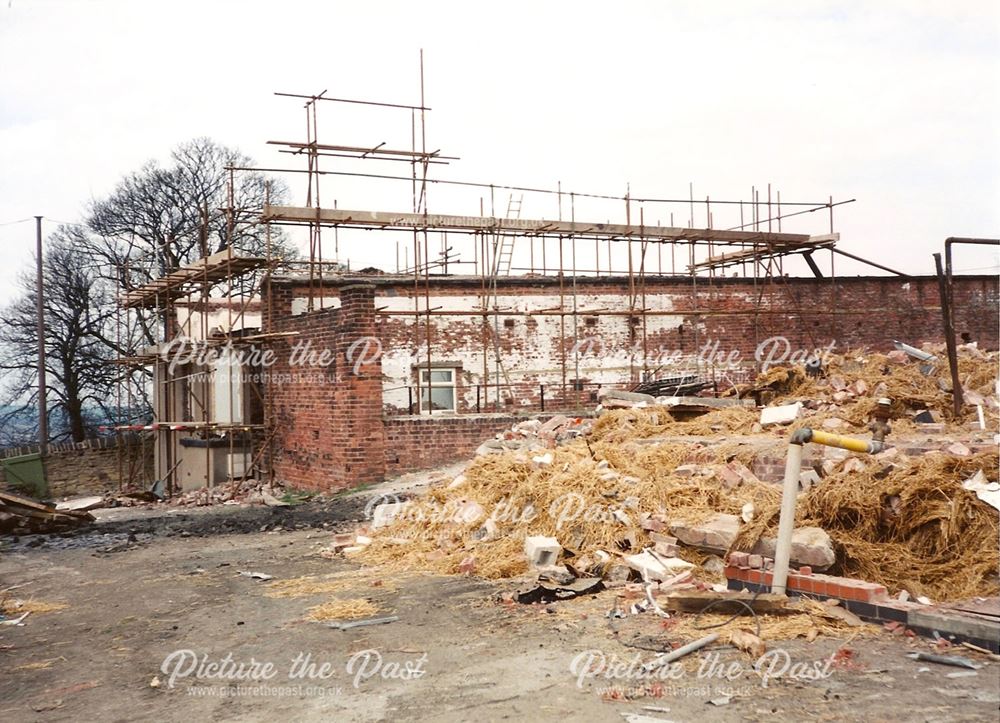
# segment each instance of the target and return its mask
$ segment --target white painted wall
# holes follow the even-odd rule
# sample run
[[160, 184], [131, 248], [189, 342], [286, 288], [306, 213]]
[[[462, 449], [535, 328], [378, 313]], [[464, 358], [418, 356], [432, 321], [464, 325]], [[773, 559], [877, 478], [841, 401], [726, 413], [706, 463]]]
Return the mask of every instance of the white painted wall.
[[[594, 382], [620, 383], [628, 379], [632, 360], [628, 342], [629, 327], [626, 316], [599, 316], [596, 327], [585, 326], [585, 312], [599, 309], [625, 311], [628, 303], [627, 294], [599, 294], [577, 293], [577, 340], [592, 337], [601, 340], [589, 347], [581, 347], [577, 366], [572, 355], [567, 356], [566, 379], [584, 378]], [[502, 364], [512, 384], [528, 377], [547, 384], [560, 384], [562, 377], [561, 334], [574, 337], [573, 316], [565, 316], [565, 328], [561, 328], [559, 315], [512, 316], [508, 313], [499, 317], [499, 336], [514, 347], [502, 350]], [[475, 383], [483, 383], [483, 357], [482, 338], [477, 324], [475, 334], [468, 334], [466, 339], [449, 339], [433, 345], [431, 362], [453, 361], [461, 364], [464, 402], [471, 407], [476, 399]], [[415, 356], [412, 344], [383, 350], [384, 402], [392, 406], [405, 407], [408, 402], [406, 386], [415, 384], [412, 365], [426, 360], [426, 348], [419, 344]], [[560, 309], [559, 294], [498, 295], [498, 308], [521, 313]], [[430, 296], [430, 305], [436, 312], [481, 309], [479, 294]], [[477, 317], [438, 315], [433, 316], [438, 340], [449, 331], [467, 330]], [[684, 322], [684, 315], [646, 316], [646, 336], [675, 329]], [[413, 298], [377, 296], [374, 306], [391, 311], [415, 311]], [[645, 301], [646, 308], [658, 311], [672, 311], [672, 299], [663, 295], [648, 295]], [[413, 316], [393, 316], [392, 323], [412, 328], [415, 322]], [[495, 357], [492, 353], [488, 355], [490, 382], [496, 382]], [[565, 311], [572, 312], [572, 295], [564, 296]], [[514, 328], [505, 327], [504, 319], [514, 319]], [[420, 299], [419, 308], [425, 308], [425, 299]], [[501, 383], [507, 382], [501, 372]]]

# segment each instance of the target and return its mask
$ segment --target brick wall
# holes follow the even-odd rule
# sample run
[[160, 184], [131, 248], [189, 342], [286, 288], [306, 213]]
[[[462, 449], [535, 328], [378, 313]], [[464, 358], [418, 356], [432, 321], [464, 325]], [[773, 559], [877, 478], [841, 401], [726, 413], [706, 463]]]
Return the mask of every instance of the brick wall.
[[[123, 441], [120, 449], [115, 438], [92, 440], [77, 444], [53, 445], [44, 460], [44, 467], [49, 489], [49, 498], [85, 495], [96, 495], [119, 490], [120, 460], [124, 470], [128, 470], [130, 465], [138, 471], [136, 476], [144, 482], [153, 478], [153, 445], [136, 440]], [[5, 477], [2, 467], [0, 467], [0, 488], [16, 490]], [[34, 450], [23, 450], [24, 454], [38, 451]]]
[[[864, 347], [885, 351], [896, 338], [915, 345], [942, 340], [937, 281], [934, 277], [861, 277], [838, 279], [776, 279], [766, 283], [741, 278], [703, 279], [647, 277], [643, 305], [655, 311], [644, 318], [628, 318], [628, 280], [604, 277], [576, 279], [578, 316], [573, 327], [568, 279], [511, 277], [498, 281], [499, 307], [505, 310], [499, 320], [447, 312], [473, 309], [480, 302], [481, 278], [451, 277], [434, 280], [429, 301], [440, 313], [429, 321], [415, 314], [413, 280], [376, 276], [327, 278], [318, 294], [334, 307], [302, 313], [309, 288], [301, 279], [272, 279], [274, 306], [265, 329], [298, 332], [293, 342], [335, 351], [335, 361], [327, 368], [292, 367], [287, 361], [293, 340], [276, 345], [275, 381], [267, 385], [275, 434], [274, 470], [277, 478], [304, 488], [341, 489], [379, 480], [386, 475], [466, 456], [482, 441], [513, 422], [517, 414], [539, 409], [539, 385], [546, 385], [547, 405], [557, 406], [562, 383], [578, 379], [588, 383], [587, 398], [597, 383], [617, 387], [639, 378], [645, 355], [647, 368], [656, 368], [663, 354], [706, 355], [706, 346], [752, 364], [759, 344], [771, 336], [782, 336], [793, 350], [832, 347], [836, 351]], [[954, 278], [956, 330], [992, 350], [1000, 346], [997, 278], [987, 276], [964, 276]], [[406, 387], [415, 383], [415, 365], [426, 363], [429, 338], [432, 361], [455, 365], [459, 416], [410, 417]], [[502, 402], [500, 414], [474, 414], [478, 387], [482, 412], [493, 409], [497, 378], [494, 354], [497, 347], [515, 392]], [[356, 368], [351, 345], [365, 338], [377, 338], [384, 355]], [[600, 343], [574, 356], [574, 343], [590, 337]], [[614, 312], [587, 316], [588, 308]]]
[[[735, 353], [745, 367], [731, 381], [744, 381], [760, 354], [777, 360], [793, 351], [833, 347], [834, 352], [864, 347], [885, 352], [896, 338], [916, 345], [943, 340], [936, 277], [855, 277], [835, 280], [802, 278], [776, 279], [767, 283], [740, 278], [700, 279], [695, 286], [689, 278], [647, 277], [642, 305], [652, 312], [643, 317], [628, 317], [628, 283], [624, 278], [577, 278], [577, 318], [572, 317], [572, 282], [566, 279], [509, 277], [498, 283], [499, 318], [463, 314], [480, 305], [481, 280], [467, 277], [433, 279], [429, 305], [439, 313], [430, 320], [413, 312], [426, 304], [422, 294], [415, 305], [412, 281], [367, 276], [375, 284], [376, 324], [383, 348], [383, 401], [389, 412], [408, 413], [417, 399], [415, 365], [430, 361], [455, 368], [458, 412], [541, 410], [541, 387], [551, 408], [574, 401], [574, 379], [585, 385], [584, 403], [599, 386], [622, 386], [639, 380], [642, 370], [693, 371], [727, 380], [718, 371], [721, 361]], [[996, 277], [964, 276], [955, 278], [956, 330], [988, 348], [998, 348], [998, 293]], [[279, 287], [300, 299], [309, 291], [302, 283], [287, 279]], [[321, 295], [336, 299], [338, 279], [329, 279]], [[497, 373], [497, 349], [504, 368]], [[597, 308], [603, 314], [586, 314]]]
[[291, 294], [275, 292], [273, 329], [299, 334], [273, 346], [275, 362], [268, 372], [266, 390], [274, 433], [274, 457], [271, 461], [276, 478], [300, 488], [329, 490], [353, 487], [382, 479], [385, 472], [384, 445], [382, 421], [382, 383], [381, 364], [377, 358], [366, 364], [353, 364], [361, 350], [352, 346], [359, 340], [376, 337], [373, 286], [362, 284], [341, 287], [341, 307], [315, 311], [295, 316], [291, 316]]
[[[399, 474], [418, 469], [428, 468], [469, 457], [483, 441], [508, 428], [526, 417], [508, 414], [470, 414], [466, 415], [397, 416], [384, 418], [386, 470], [389, 475]], [[547, 416], [538, 416], [544, 421]]]

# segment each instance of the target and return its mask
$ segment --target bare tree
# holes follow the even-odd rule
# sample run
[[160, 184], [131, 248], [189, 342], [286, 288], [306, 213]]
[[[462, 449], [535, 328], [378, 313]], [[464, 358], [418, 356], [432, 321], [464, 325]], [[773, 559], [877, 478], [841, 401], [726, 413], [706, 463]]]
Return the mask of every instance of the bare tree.
[[[267, 199], [280, 204], [288, 194], [285, 185], [258, 172], [227, 170], [252, 166], [251, 158], [204, 137], [179, 145], [172, 153], [170, 165], [162, 166], [152, 161], [123, 179], [107, 198], [93, 202], [87, 220], [88, 235], [86, 253], [104, 265], [103, 275], [124, 293], [197, 259], [228, 248], [245, 255], [265, 256], [269, 250], [273, 258], [295, 258], [296, 251], [280, 228], [272, 230], [269, 249], [264, 227], [259, 223], [260, 213]], [[159, 319], [151, 314], [137, 316], [144, 346], [159, 341]], [[232, 289], [217, 287], [217, 294], [250, 293], [261, 277], [254, 275], [241, 279]]]
[[[228, 248], [245, 255], [292, 259], [296, 252], [280, 229], [273, 230], [269, 240], [258, 219], [266, 200], [282, 204], [288, 192], [284, 185], [258, 172], [230, 170], [253, 166], [249, 157], [204, 137], [177, 146], [165, 166], [152, 161], [122, 179], [107, 197], [93, 201], [84, 225], [62, 227], [48, 239], [44, 264], [47, 363], [52, 399], [52, 438], [83, 439], [99, 423], [148, 417], [149, 370], [112, 364], [116, 356], [129, 357], [162, 339], [163, 316], [147, 310], [134, 310], [125, 325], [116, 311], [115, 293], [127, 292], [201, 257]], [[4, 313], [5, 324], [0, 329], [0, 367], [5, 382], [0, 392], [0, 444], [19, 444], [33, 437], [32, 420], [37, 391], [35, 368], [36, 339], [34, 278], [30, 273], [20, 279], [24, 293]], [[228, 288], [221, 284], [212, 291], [217, 295], [252, 293], [259, 278], [250, 277]]]
[[[46, 364], [49, 392], [50, 429], [52, 440], [69, 439], [80, 441], [93, 434], [97, 425], [106, 423], [115, 417], [114, 395], [108, 392], [115, 387], [116, 368], [110, 363], [114, 353], [105, 341], [110, 331], [113, 307], [106, 283], [99, 278], [91, 262], [79, 252], [80, 231], [63, 226], [51, 236], [46, 246], [43, 266]], [[23, 444], [34, 440], [34, 431], [25, 428], [25, 420], [37, 420], [37, 342], [36, 289], [34, 275], [26, 272], [18, 279], [23, 292], [3, 313], [4, 323], [0, 328], [0, 370], [4, 371], [3, 411], [0, 415], [0, 443]]]

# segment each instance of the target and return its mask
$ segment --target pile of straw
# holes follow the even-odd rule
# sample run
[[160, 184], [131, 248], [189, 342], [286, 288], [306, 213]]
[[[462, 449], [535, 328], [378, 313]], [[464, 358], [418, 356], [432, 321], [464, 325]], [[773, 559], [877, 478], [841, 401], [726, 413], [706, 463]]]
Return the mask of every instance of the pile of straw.
[[[663, 407], [606, 411], [585, 438], [554, 449], [552, 464], [539, 466], [524, 451], [477, 457], [465, 472], [463, 485], [435, 487], [385, 530], [380, 530], [361, 558], [391, 570], [417, 569], [452, 574], [470, 570], [484, 578], [509, 578], [528, 572], [522, 546], [527, 535], [555, 536], [575, 560], [593, 562], [597, 550], [615, 554], [624, 551], [622, 541], [630, 537], [636, 549], [652, 543], [640, 526], [640, 513], [663, 515], [669, 521], [697, 521], [718, 513], [738, 514], [751, 501], [757, 514], [740, 535], [737, 549], [749, 549], [762, 534], [775, 532], [781, 492], [778, 485], [750, 482], [731, 490], [713, 475], [688, 477], [674, 474], [678, 465], [695, 462], [704, 467], [735, 460], [747, 465], [766, 448], [766, 436], [746, 445], [741, 436], [759, 431], [757, 410], [737, 407], [718, 410], [689, 421], [677, 420]], [[995, 481], [998, 460], [996, 452], [967, 459], [938, 454], [907, 459], [900, 455], [891, 462], [861, 457], [867, 466], [863, 473], [836, 473], [799, 499], [798, 524], [822, 526], [835, 541], [839, 560], [832, 573], [861, 578], [941, 600], [998, 592], [997, 512], [961, 487], [961, 482], [981, 468]], [[837, 432], [863, 432], [881, 395], [893, 399], [894, 434], [906, 427], [914, 410], [928, 408], [955, 424], [968, 421], [950, 416], [951, 397], [937, 382], [948, 374], [943, 366], [926, 376], [916, 362], [893, 360], [884, 355], [852, 353], [832, 359], [823, 378], [809, 378], [801, 368], [774, 368], [759, 378], [755, 387], [776, 391], [776, 403], [810, 402], [793, 427], [820, 426], [824, 419], [837, 416], [848, 424]], [[996, 356], [965, 348], [960, 358], [963, 385], [987, 398], [996, 382]], [[767, 432], [775, 447], [766, 453], [783, 458], [789, 427]], [[464, 505], [481, 511], [473, 520], [451, 514]], [[853, 385], [847, 398], [833, 402], [834, 386]], [[496, 531], [482, 540], [485, 518], [493, 517]], [[986, 414], [993, 425], [998, 418], [992, 406]], [[658, 444], [643, 442], [656, 436]]]
[[[884, 584], [891, 591], [905, 590], [937, 600], [952, 600], [1000, 593], [998, 541], [1000, 530], [997, 511], [963, 488], [961, 482], [982, 469], [989, 480], [997, 482], [999, 455], [995, 450], [967, 458], [938, 453], [886, 463], [872, 458], [861, 458], [868, 462], [863, 472], [836, 473], [798, 499], [796, 525], [816, 525], [826, 530], [834, 541], [837, 555], [836, 573]], [[757, 517], [743, 529], [734, 546], [738, 549], [749, 549], [763, 533], [776, 533], [780, 502], [774, 499], [757, 507]]]
[[[528, 571], [522, 548], [527, 535], [551, 535], [578, 556], [592, 557], [596, 551], [621, 552], [621, 541], [630, 535], [638, 547], [652, 544], [646, 532], [639, 528], [640, 512], [693, 521], [709, 516], [715, 511], [738, 514], [747, 501], [763, 506], [777, 494], [774, 486], [761, 483], [730, 490], [714, 477], [679, 477], [672, 472], [680, 464], [707, 451], [702, 446], [690, 443], [636, 446], [596, 443], [589, 449], [583, 441], [552, 450], [554, 463], [539, 468], [525, 455], [509, 454], [478, 457], [465, 472], [466, 483], [456, 488], [433, 488], [425, 498], [414, 500], [412, 509], [375, 537], [371, 546], [362, 554], [363, 560], [397, 569], [417, 568], [457, 574], [461, 561], [471, 554], [475, 559], [475, 574], [487, 578], [509, 578]], [[435, 510], [453, 510], [471, 499], [482, 508], [482, 514], [474, 520], [454, 519]], [[476, 542], [474, 534], [491, 515], [498, 529], [495, 539]], [[607, 461], [609, 469], [619, 472], [619, 478], [605, 481], [595, 458]], [[625, 514], [627, 522], [614, 518], [615, 510]]]
[[308, 613], [308, 618], [313, 621], [352, 620], [370, 617], [377, 613], [379, 609], [377, 605], [368, 600], [360, 598], [353, 599], [335, 600], [309, 608]]

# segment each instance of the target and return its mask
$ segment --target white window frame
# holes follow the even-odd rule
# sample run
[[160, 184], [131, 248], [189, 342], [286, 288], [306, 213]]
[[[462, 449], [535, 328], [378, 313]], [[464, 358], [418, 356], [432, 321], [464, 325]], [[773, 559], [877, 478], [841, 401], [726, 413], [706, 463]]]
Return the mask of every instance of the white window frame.
[[[458, 369], [453, 367], [418, 367], [419, 391], [418, 405], [420, 414], [428, 414], [457, 413], [457, 375]], [[430, 400], [432, 389], [451, 389], [451, 407], [430, 410], [425, 407], [425, 399]], [[434, 380], [432, 375], [443, 373], [448, 375], [448, 381]]]

